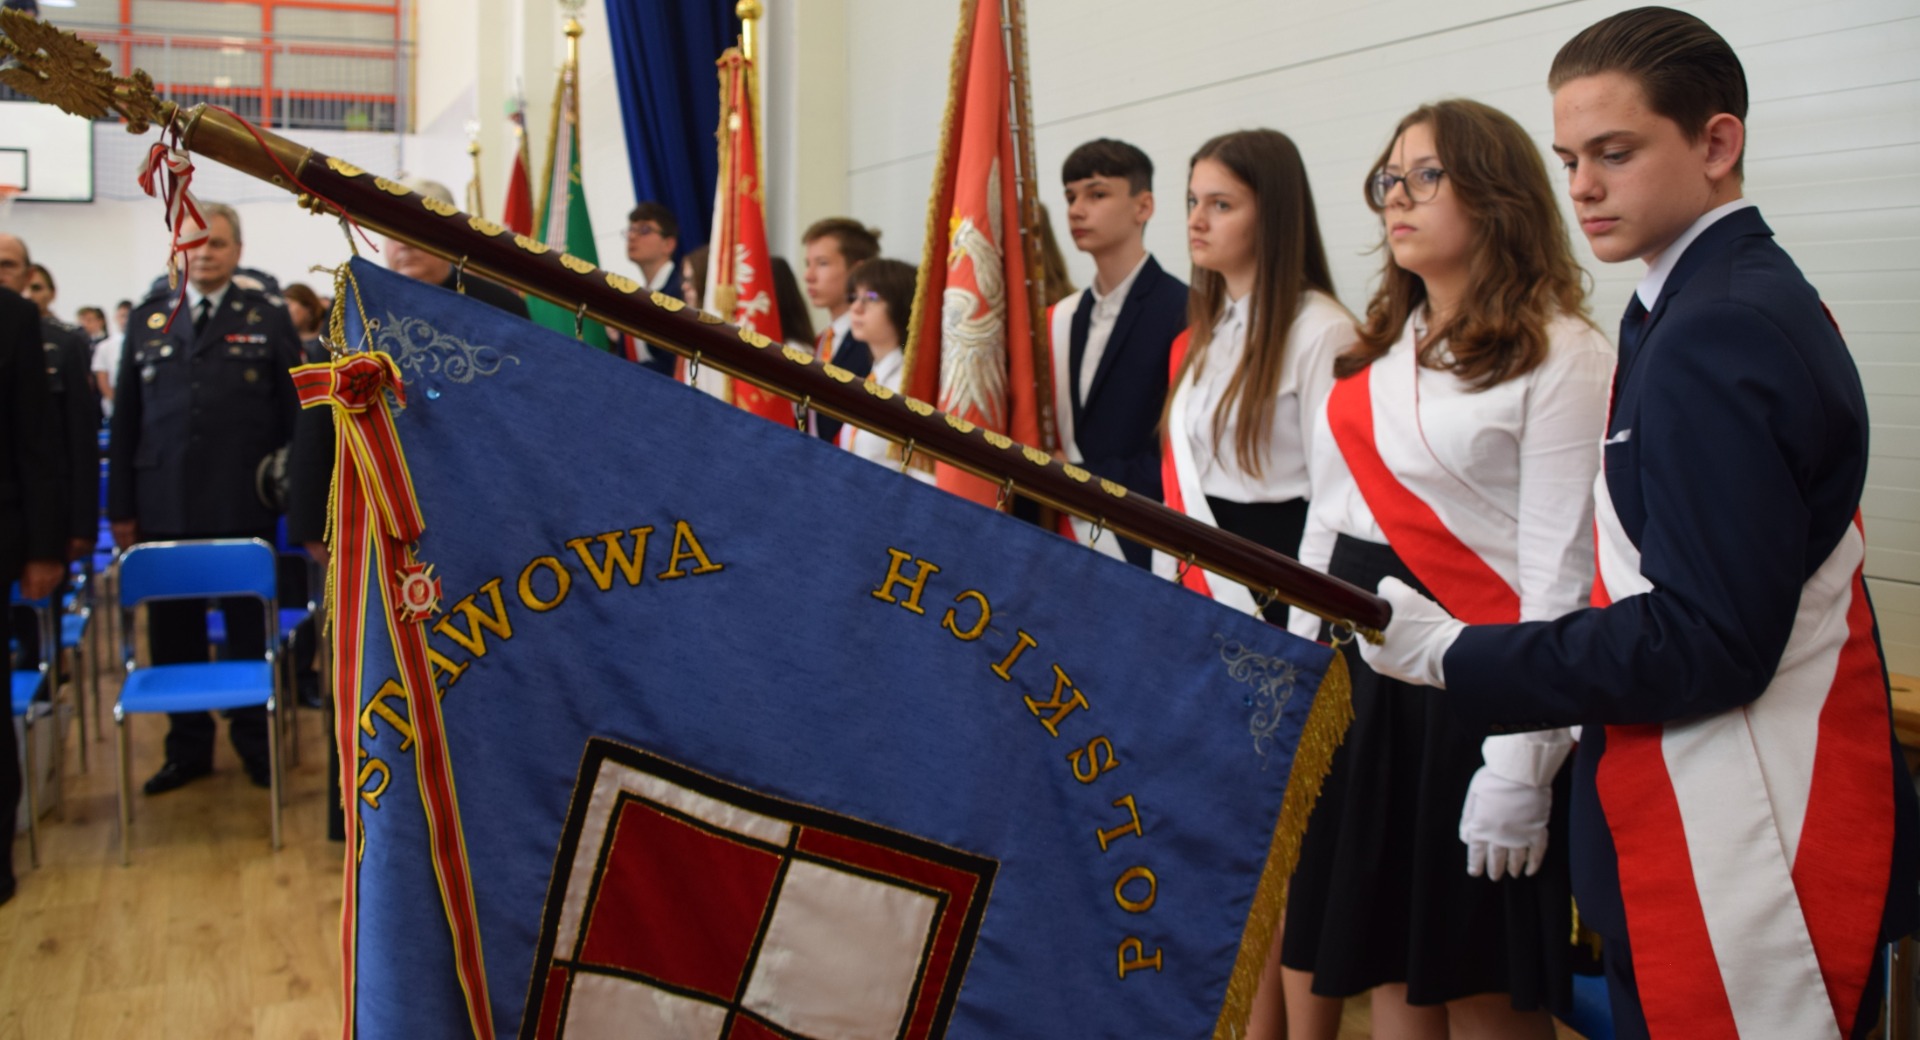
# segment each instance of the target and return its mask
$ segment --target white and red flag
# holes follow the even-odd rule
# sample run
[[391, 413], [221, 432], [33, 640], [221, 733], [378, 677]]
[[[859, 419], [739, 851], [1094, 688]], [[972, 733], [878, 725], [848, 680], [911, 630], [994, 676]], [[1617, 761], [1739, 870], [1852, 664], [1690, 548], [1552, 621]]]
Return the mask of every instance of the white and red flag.
[[[903, 390], [912, 397], [935, 402], [945, 412], [1049, 452], [1056, 446], [1046, 382], [1046, 329], [1035, 321], [1038, 259], [1027, 232], [1038, 212], [1031, 190], [1029, 141], [1016, 150], [1013, 128], [1025, 109], [1017, 95], [1008, 48], [1020, 55], [1023, 27], [1016, 8], [1009, 13], [1005, 0], [976, 0], [964, 5], [955, 45], [948, 114], [935, 173], [926, 244], [906, 347]], [[937, 467], [939, 486], [991, 507], [1001, 497], [996, 484], [943, 464]], [[1003, 35], [1003, 19], [1013, 30]]]
[[[758, 149], [757, 74], [754, 63], [737, 48], [729, 48], [719, 60], [722, 105], [720, 123], [720, 169], [709, 252], [708, 282], [704, 297], [708, 308], [744, 329], [751, 329], [778, 344], [784, 339], [775, 297], [764, 210], [763, 178]], [[793, 405], [787, 398], [713, 371], [698, 374], [701, 387], [729, 400], [741, 408], [785, 425], [793, 422]]]

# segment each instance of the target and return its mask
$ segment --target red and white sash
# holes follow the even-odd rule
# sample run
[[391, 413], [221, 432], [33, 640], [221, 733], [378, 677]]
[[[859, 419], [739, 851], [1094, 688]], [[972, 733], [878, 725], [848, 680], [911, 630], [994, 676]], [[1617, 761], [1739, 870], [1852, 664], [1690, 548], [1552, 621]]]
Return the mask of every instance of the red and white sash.
[[1521, 619], [1514, 532], [1516, 519], [1501, 516], [1464, 482], [1451, 476], [1415, 493], [1396, 474], [1446, 469], [1436, 466], [1419, 421], [1417, 355], [1409, 354], [1404, 365], [1391, 354], [1334, 385], [1325, 408], [1328, 424], [1350, 474], [1395, 553], [1449, 612], [1471, 624], [1509, 623]]
[[[1070, 460], [1078, 456], [1073, 417], [1070, 360], [1072, 319], [1083, 293], [1089, 293], [1091, 289], [1083, 289], [1048, 308], [1055, 408], [1054, 412], [1062, 451]], [[1109, 532], [1094, 540], [1094, 525], [1088, 521], [1062, 513], [1058, 521], [1058, 533], [1082, 545], [1087, 545], [1115, 559], [1124, 559], [1118, 539]]]
[[[1200, 483], [1200, 474], [1187, 434], [1193, 375], [1179, 381], [1181, 368], [1190, 344], [1190, 329], [1180, 333], [1172, 343], [1170, 355], [1170, 385], [1175, 386], [1162, 443], [1162, 483], [1166, 506], [1210, 526], [1218, 527]], [[1186, 588], [1248, 615], [1257, 615], [1257, 603], [1250, 590], [1236, 582], [1211, 576], [1207, 572], [1156, 550], [1151, 560], [1154, 574], [1179, 582]]]
[[[1858, 516], [1806, 585], [1786, 648], [1770, 684], [1758, 699], [1738, 710], [1666, 725], [1610, 726], [1595, 782], [1616, 851], [1629, 940], [1645, 1018], [1654, 1038], [1772, 1037], [1835, 1038], [1849, 1036], [1874, 956], [1891, 868], [1894, 818], [1890, 706], [1863, 578], [1864, 538]], [[1597, 575], [1592, 602], [1600, 607], [1653, 589], [1640, 570], [1640, 555], [1615, 514], [1603, 468], [1595, 484]]]

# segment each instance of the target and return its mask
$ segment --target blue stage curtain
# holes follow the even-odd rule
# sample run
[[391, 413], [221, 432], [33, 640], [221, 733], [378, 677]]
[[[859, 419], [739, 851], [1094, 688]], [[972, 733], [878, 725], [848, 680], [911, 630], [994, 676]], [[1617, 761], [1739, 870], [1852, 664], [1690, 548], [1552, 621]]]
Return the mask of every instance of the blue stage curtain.
[[715, 63], [725, 49], [735, 44], [741, 28], [733, 0], [606, 0], [617, 86], [636, 200], [655, 200], [668, 206], [678, 219], [680, 256], [707, 243], [711, 225], [717, 170], [718, 79]]

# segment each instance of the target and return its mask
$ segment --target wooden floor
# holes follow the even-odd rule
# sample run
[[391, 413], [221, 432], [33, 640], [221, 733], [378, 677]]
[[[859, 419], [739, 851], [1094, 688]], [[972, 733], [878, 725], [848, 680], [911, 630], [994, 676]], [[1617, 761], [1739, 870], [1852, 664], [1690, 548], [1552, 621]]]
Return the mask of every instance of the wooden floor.
[[25, 834], [13, 844], [19, 893], [0, 912], [0, 1040], [91, 1040], [97, 1038], [330, 1040], [340, 1034], [338, 937], [344, 844], [325, 841], [326, 758], [320, 712], [302, 712], [300, 762], [287, 773], [283, 851], [271, 851], [267, 793], [250, 785], [222, 731], [214, 775], [163, 796], [146, 798], [137, 786], [161, 764], [166, 718], [138, 716], [129, 719], [135, 788], [132, 867], [119, 866], [111, 723], [104, 740], [89, 745], [91, 769], [80, 773], [78, 726], [68, 734], [65, 806], [41, 822], [41, 867], [30, 867]]

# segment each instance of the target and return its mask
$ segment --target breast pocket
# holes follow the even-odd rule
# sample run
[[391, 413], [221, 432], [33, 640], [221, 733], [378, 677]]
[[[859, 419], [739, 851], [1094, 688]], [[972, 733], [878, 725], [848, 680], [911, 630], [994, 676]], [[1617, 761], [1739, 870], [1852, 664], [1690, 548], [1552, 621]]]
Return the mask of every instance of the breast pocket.
[[1608, 472], [1612, 472], [1631, 463], [1637, 446], [1632, 441], [1633, 432], [1631, 427], [1622, 427], [1610, 432], [1601, 442], [1603, 466]]
[[240, 393], [253, 396], [265, 396], [270, 393], [273, 353], [268, 343], [230, 342], [221, 345], [220, 355], [224, 383], [236, 388]]

